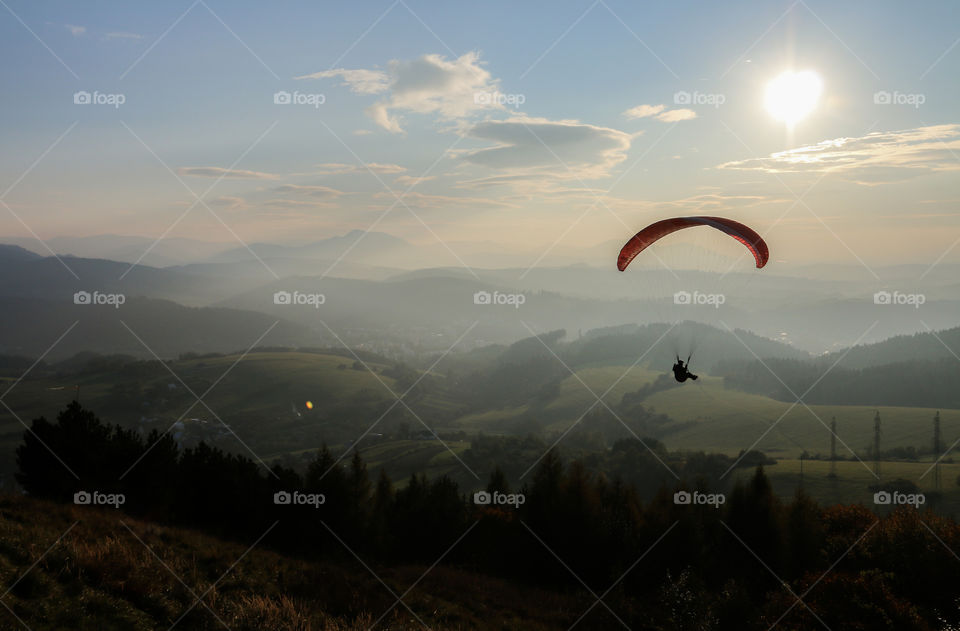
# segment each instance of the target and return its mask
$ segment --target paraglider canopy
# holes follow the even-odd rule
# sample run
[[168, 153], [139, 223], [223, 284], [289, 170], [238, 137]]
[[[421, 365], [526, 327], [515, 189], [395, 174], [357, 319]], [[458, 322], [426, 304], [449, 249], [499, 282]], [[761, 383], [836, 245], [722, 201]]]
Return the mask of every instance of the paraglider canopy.
[[631, 261], [642, 251], [661, 238], [682, 229], [698, 226], [708, 226], [721, 230], [746, 246], [754, 256], [757, 268], [763, 268], [768, 261], [769, 253], [767, 245], [759, 234], [744, 224], [726, 218], [705, 216], [668, 218], [651, 224], [632, 237], [621, 249], [618, 259], [617, 266], [620, 271], [624, 271]]

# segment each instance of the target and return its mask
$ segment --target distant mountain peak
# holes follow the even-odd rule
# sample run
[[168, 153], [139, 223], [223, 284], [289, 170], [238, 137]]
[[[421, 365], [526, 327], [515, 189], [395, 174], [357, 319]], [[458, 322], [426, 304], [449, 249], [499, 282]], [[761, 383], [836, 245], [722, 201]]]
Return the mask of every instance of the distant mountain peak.
[[28, 261], [43, 258], [42, 256], [36, 253], [17, 245], [5, 244], [0, 244], [0, 260], [11, 261]]

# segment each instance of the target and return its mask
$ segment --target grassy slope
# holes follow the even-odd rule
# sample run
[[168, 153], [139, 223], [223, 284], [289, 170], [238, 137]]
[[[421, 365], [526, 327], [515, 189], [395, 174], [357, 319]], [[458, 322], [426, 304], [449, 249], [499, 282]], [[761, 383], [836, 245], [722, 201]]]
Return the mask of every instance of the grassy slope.
[[[0, 574], [5, 585], [14, 586], [2, 599], [9, 609], [0, 609], [0, 628], [21, 628], [14, 615], [34, 631], [69, 628], [97, 630], [167, 628], [188, 611], [176, 629], [223, 629], [213, 612], [234, 631], [259, 629], [348, 631], [366, 629], [396, 601], [380, 581], [357, 562], [330, 563], [298, 561], [255, 547], [244, 556], [249, 544], [225, 542], [190, 531], [159, 526], [130, 518], [112, 510], [58, 505], [20, 497], [0, 496]], [[566, 629], [591, 603], [585, 594], [562, 596], [447, 567], [409, 566], [374, 570], [395, 594], [402, 594], [423, 575], [423, 580], [402, 599], [430, 627], [448, 629]], [[404, 629], [423, 628], [400, 604], [379, 623], [383, 628]], [[204, 595], [204, 605], [193, 606], [198, 595]]]
[[[79, 380], [81, 401], [106, 422], [127, 425], [144, 416], [158, 416], [164, 419], [161, 430], [181, 416], [206, 418], [215, 423], [214, 413], [227, 422], [232, 413], [258, 414], [268, 419], [293, 419], [291, 405], [295, 404], [303, 412], [306, 401], [329, 403], [348, 398], [365, 389], [373, 396], [385, 399], [392, 397], [378, 378], [396, 392], [397, 386], [391, 377], [350, 369], [351, 359], [339, 356], [307, 353], [250, 353], [237, 363], [239, 355], [172, 362], [170, 369], [200, 397], [213, 385], [203, 400], [213, 413], [199, 403], [190, 407], [194, 399], [173, 375], [164, 370], [153, 376], [139, 379], [145, 392], [155, 386], [174, 402], [159, 412], [156, 401], [145, 395], [140, 408], [120, 407], [110, 392], [119, 378], [114, 372], [86, 374], [79, 379], [25, 379], [19, 382], [4, 399], [16, 415], [11, 414], [5, 407], [0, 408], [0, 453], [10, 453], [21, 442], [24, 425], [42, 415], [51, 421], [75, 396], [75, 386]], [[368, 366], [378, 371], [385, 366], [373, 363]], [[177, 386], [173, 391], [166, 389], [170, 382]], [[348, 366], [347, 370], [337, 369], [341, 364]]]
[[[778, 457], [798, 457], [805, 448], [810, 453], [830, 454], [830, 436], [828, 428], [833, 417], [837, 418], [838, 454], [844, 457], [850, 456], [850, 449], [862, 453], [873, 440], [873, 421], [875, 412], [879, 411], [882, 424], [882, 450], [905, 445], [927, 449], [932, 443], [932, 419], [936, 410], [924, 408], [812, 405], [808, 409], [799, 403], [791, 409], [791, 404], [760, 396], [723, 388], [721, 378], [704, 377], [696, 383], [655, 394], [648, 399], [648, 403], [668, 415], [679, 424], [679, 429], [663, 437], [669, 448], [718, 451], [734, 454], [750, 446], [767, 432], [755, 447]], [[942, 445], [950, 445], [960, 437], [960, 410], [941, 410]], [[776, 422], [775, 428], [767, 431]]]
[[[612, 407], [618, 405], [624, 393], [634, 391], [653, 381], [660, 373], [641, 366], [632, 367], [628, 366], [610, 365], [581, 368], [576, 371], [576, 376], [571, 375], [562, 381], [559, 394], [543, 408], [543, 414], [550, 422], [547, 428], [561, 431], [590, 408], [596, 401], [594, 393]], [[529, 406], [520, 406], [466, 415], [457, 420], [454, 426], [469, 431], [483, 431], [487, 433], [507, 433], [511, 421], [532, 410]]]
[[[292, 402], [302, 406], [306, 400], [321, 401], [325, 396], [343, 398], [365, 388], [379, 396], [390, 397], [386, 389], [370, 372], [349, 369], [353, 361], [341, 356], [305, 353], [286, 352], [282, 353], [250, 353], [238, 362], [239, 355], [171, 362], [170, 369], [177, 377], [166, 371], [141, 379], [142, 386], [174, 384], [182, 391], [178, 376], [200, 396], [210, 385], [217, 384], [203, 399], [218, 413], [239, 409], [252, 412], [270, 413], [289, 410]], [[41, 415], [51, 418], [74, 397], [77, 378], [22, 380], [5, 399], [21, 418], [26, 419]], [[79, 379], [82, 403], [96, 410], [101, 417], [112, 422], [119, 420], [108, 418], [117, 410], [111, 406], [110, 392], [118, 377], [114, 372], [86, 374]], [[378, 375], [390, 388], [396, 388], [393, 378]], [[373, 363], [369, 366], [376, 370], [383, 369], [383, 365]], [[349, 366], [345, 371], [336, 368], [342, 364]], [[142, 409], [145, 414], [151, 414], [149, 406]], [[200, 412], [196, 407], [191, 414]]]
[[[794, 406], [762, 396], [724, 389], [721, 379], [704, 375], [699, 381], [653, 395], [646, 403], [675, 420], [660, 437], [670, 449], [717, 451], [734, 454], [753, 445], [779, 458], [796, 458], [805, 449], [811, 453], [829, 454], [830, 438], [826, 425], [834, 415], [838, 421], [838, 454], [849, 457], [848, 447], [862, 453], [872, 441], [874, 408], [862, 406], [809, 406], [817, 416], [801, 405]], [[387, 400], [390, 396], [377, 377], [396, 391], [392, 378], [338, 367], [353, 362], [341, 356], [300, 353], [253, 353], [232, 367], [238, 356], [173, 362], [172, 370], [191, 384], [207, 384], [198, 394], [229, 372], [204, 399], [221, 418], [233, 410], [251, 411], [269, 418], [291, 415], [291, 402], [301, 406], [306, 401], [342, 400], [364, 390]], [[599, 396], [616, 383], [603, 399], [614, 407], [626, 392], [637, 390], [661, 374], [644, 366], [598, 365], [585, 367], [563, 381], [558, 396], [538, 411], [526, 405], [466, 415], [434, 429], [460, 429], [491, 434], [516, 432], [518, 419], [528, 412], [542, 418], [548, 430], [563, 431], [597, 401], [581, 380]], [[361, 447], [373, 473], [383, 466], [402, 485], [412, 468], [429, 474], [466, 474], [452, 454], [436, 441], [393, 441], [386, 443], [368, 443]], [[4, 400], [26, 422], [42, 413], [51, 419], [73, 396], [72, 384], [50, 379], [31, 381], [21, 381]], [[923, 447], [931, 443], [933, 409], [880, 407], [883, 428], [882, 447], [908, 446]], [[115, 374], [86, 375], [81, 382], [82, 400], [109, 422], [121, 420], [110, 407], [110, 390]], [[23, 427], [5, 408], [0, 408], [0, 447], [10, 451], [21, 439]], [[942, 410], [942, 443], [948, 446], [960, 437], [960, 410]], [[453, 409], [457, 404], [434, 394], [426, 398], [434, 409]], [[176, 379], [165, 372], [146, 381], [164, 386]], [[469, 446], [464, 442], [453, 442], [449, 445], [458, 455]], [[197, 405], [188, 416], [209, 416], [204, 408]], [[318, 445], [306, 444], [303, 449], [311, 451]], [[276, 454], [267, 449], [267, 458]], [[370, 364], [377, 371], [382, 365]]]
[[[931, 441], [933, 409], [920, 408], [812, 405], [809, 409], [778, 401], [762, 396], [724, 389], [721, 379], [704, 375], [699, 381], [650, 396], [647, 404], [671, 417], [677, 424], [662, 437], [671, 449], [694, 449], [735, 454], [751, 445], [774, 423], [778, 423], [755, 447], [782, 457], [796, 457], [803, 451], [828, 454], [831, 437], [826, 427], [834, 415], [838, 420], [839, 454], [848, 455], [847, 447], [861, 452], [872, 440], [874, 410], [879, 409], [883, 425], [883, 449], [899, 446], [927, 446]], [[302, 353], [253, 353], [231, 368], [238, 356], [175, 362], [170, 368], [189, 384], [214, 384], [229, 368], [229, 372], [204, 399], [221, 418], [234, 409], [270, 417], [290, 414], [291, 403], [301, 407], [308, 399], [316, 402], [345, 399], [363, 390], [388, 400], [391, 396], [377, 376], [396, 392], [397, 386], [392, 378], [363, 371], [337, 369], [338, 365], [353, 363], [344, 357]], [[582, 368], [562, 382], [559, 395], [537, 411], [526, 405], [465, 415], [437, 429], [460, 429], [490, 433], [510, 433], [512, 423], [528, 412], [542, 416], [548, 429], [562, 431], [596, 402], [592, 391], [601, 396], [613, 385], [603, 399], [614, 407], [625, 393], [639, 388], [655, 379], [659, 373], [642, 366], [595, 366]], [[72, 383], [48, 379], [20, 382], [4, 400], [24, 422], [42, 414], [51, 419], [73, 396]], [[114, 374], [84, 376], [81, 382], [82, 400], [106, 420], [116, 421], [109, 399]], [[960, 437], [960, 410], [942, 410], [942, 441], [947, 446]], [[23, 426], [4, 409], [0, 409], [0, 435], [18, 442]], [[454, 409], [456, 404], [433, 395], [427, 399], [433, 409]], [[165, 373], [146, 383], [177, 383], [173, 376]], [[195, 406], [189, 415], [210, 416], [202, 406]], [[370, 364], [377, 371], [384, 366]]]
[[[932, 418], [936, 410], [925, 408], [813, 405], [809, 409], [799, 404], [795, 406], [763, 396], [725, 389], [720, 378], [703, 375], [699, 381], [655, 394], [647, 399], [647, 405], [669, 416], [675, 423], [661, 437], [670, 449], [715, 451], [736, 455], [766, 434], [755, 447], [778, 457], [797, 457], [803, 452], [829, 454], [830, 446], [829, 424], [834, 416], [838, 423], [838, 455], [850, 456], [850, 449], [861, 452], [872, 443], [874, 413], [879, 410], [882, 421], [882, 449], [902, 446], [926, 447], [932, 443]], [[570, 376], [562, 384], [560, 395], [546, 406], [544, 411], [549, 417], [548, 429], [563, 431], [597, 400], [576, 377]], [[510, 423], [528, 411], [527, 405], [469, 415], [459, 418], [455, 426], [471, 431], [508, 430]], [[599, 396], [627, 370], [628, 366], [606, 366], [580, 369], [577, 376]], [[612, 407], [618, 404], [623, 393], [635, 390], [656, 378], [658, 372], [639, 366], [632, 369], [603, 399]], [[960, 410], [941, 410], [942, 444], [949, 445], [960, 438]]]

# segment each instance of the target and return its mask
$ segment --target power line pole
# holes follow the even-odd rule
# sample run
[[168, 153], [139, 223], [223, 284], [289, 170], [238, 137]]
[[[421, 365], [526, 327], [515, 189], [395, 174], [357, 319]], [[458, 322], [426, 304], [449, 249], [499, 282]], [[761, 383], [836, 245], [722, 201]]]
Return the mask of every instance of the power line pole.
[[935, 461], [934, 470], [934, 484], [937, 491], [941, 491], [941, 475], [939, 457], [940, 459], [941, 445], [940, 415], [938, 410], [934, 416], [933, 447]]
[[837, 425], [835, 415], [831, 422], [831, 441], [830, 464], [830, 478], [836, 478], [836, 433]]
[[880, 448], [881, 426], [881, 421], [879, 411], [876, 411], [874, 421], [874, 443], [873, 448], [874, 454], [874, 473], [879, 479], [880, 475]]
[[800, 472], [799, 487], [801, 491], [803, 489], [804, 473], [803, 467], [804, 459], [806, 452], [805, 451], [800, 454]]

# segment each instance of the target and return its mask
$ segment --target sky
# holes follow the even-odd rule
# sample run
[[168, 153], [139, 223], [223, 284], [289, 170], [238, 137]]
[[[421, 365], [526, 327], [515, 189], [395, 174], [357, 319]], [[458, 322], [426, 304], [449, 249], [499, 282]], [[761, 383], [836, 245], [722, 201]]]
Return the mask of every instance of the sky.
[[[767, 2], [429, 2], [402, 0], [364, 3], [180, 1], [153, 3], [2, 0], [0, 9], [3, 150], [0, 156], [0, 236], [40, 238], [108, 234], [191, 238], [228, 243], [303, 243], [362, 229], [386, 232], [420, 244], [443, 243], [453, 259], [459, 242], [486, 242], [548, 264], [552, 250], [622, 242], [645, 225], [664, 217], [700, 214], [725, 216], [747, 223], [767, 238], [775, 263], [786, 266], [823, 262], [874, 265], [960, 261], [960, 11], [956, 2]], [[795, 98], [813, 100], [807, 115], [788, 125], [765, 106], [769, 82], [785, 73], [813, 72], [820, 86], [819, 96], [802, 90]]]

